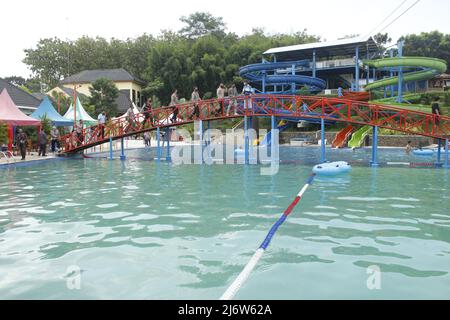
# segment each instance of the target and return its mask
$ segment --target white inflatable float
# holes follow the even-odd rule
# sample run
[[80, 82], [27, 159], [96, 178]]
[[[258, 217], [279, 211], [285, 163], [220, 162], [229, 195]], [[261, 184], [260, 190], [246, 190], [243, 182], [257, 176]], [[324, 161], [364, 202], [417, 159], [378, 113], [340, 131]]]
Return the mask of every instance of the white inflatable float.
[[331, 162], [327, 163], [319, 164], [313, 167], [313, 173], [317, 174], [318, 175], [324, 175], [329, 176], [336, 175], [349, 172], [351, 169], [351, 167], [347, 162], [343, 161], [340, 161], [336, 162]]
[[432, 149], [414, 149], [413, 152], [414, 155], [423, 156], [432, 156], [434, 154], [434, 150]]

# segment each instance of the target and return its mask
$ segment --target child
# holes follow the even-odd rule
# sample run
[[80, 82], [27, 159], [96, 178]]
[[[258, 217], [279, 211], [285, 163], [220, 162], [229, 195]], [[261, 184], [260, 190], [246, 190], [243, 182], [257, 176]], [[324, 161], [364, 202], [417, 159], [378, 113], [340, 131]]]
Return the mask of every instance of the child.
[[407, 143], [405, 151], [407, 155], [408, 153], [408, 155], [410, 154], [412, 150], [411, 141], [407, 141], [409, 142]]

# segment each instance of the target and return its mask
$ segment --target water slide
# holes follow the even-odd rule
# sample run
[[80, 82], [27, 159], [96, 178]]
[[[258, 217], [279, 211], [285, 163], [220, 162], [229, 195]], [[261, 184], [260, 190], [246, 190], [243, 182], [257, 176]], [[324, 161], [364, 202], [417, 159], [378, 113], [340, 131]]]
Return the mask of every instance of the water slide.
[[294, 83], [301, 86], [307, 85], [310, 86], [313, 91], [320, 91], [326, 88], [326, 81], [316, 77], [290, 74], [293, 64], [296, 68], [299, 67], [310, 68], [310, 60], [300, 60], [298, 61], [274, 62], [267, 62], [248, 65], [240, 68], [239, 71], [240, 76], [248, 80], [253, 83], [262, 83], [264, 78], [266, 86], [277, 85], [290, 85]]
[[[434, 58], [418, 57], [399, 57], [395, 58], [390, 58], [374, 60], [366, 60], [362, 62], [369, 67], [380, 69], [378, 68], [396, 68], [400, 67], [409, 68], [418, 68], [423, 70], [412, 72], [403, 72], [403, 78], [404, 82], [418, 81], [431, 79], [437, 75], [444, 73], [447, 69], [446, 61]], [[373, 82], [365, 86], [365, 90], [373, 90], [379, 88], [398, 84], [398, 77], [392, 77]]]
[[346, 127], [338, 133], [332, 143], [332, 147], [335, 148], [342, 148], [347, 140], [353, 132], [354, 128], [352, 125], [349, 125]]
[[349, 147], [354, 148], [360, 148], [363, 143], [366, 136], [371, 132], [372, 128], [371, 126], [364, 126], [354, 133], [348, 144]]

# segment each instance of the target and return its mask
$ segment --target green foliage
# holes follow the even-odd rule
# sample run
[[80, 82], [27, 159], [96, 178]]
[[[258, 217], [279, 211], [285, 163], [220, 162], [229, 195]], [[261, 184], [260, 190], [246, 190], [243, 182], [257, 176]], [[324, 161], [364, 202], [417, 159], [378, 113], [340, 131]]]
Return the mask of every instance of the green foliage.
[[42, 117], [41, 118], [41, 130], [42, 130], [48, 135], [49, 135], [51, 130], [52, 126], [51, 120], [48, 118], [46, 114]]
[[118, 96], [119, 91], [113, 81], [104, 78], [100, 78], [92, 83], [89, 89], [90, 92], [89, 105], [94, 107], [94, 114], [98, 114], [105, 110], [109, 117], [114, 117], [117, 113], [117, 105], [116, 100]]
[[[63, 115], [66, 113], [70, 106], [73, 102], [73, 98], [67, 96], [61, 93], [59, 95], [59, 100], [60, 114]], [[56, 105], [56, 108], [55, 108], [58, 112], [58, 93], [55, 91], [53, 91], [52, 94], [51, 98], [52, 98], [54, 105]]]
[[431, 32], [423, 32], [419, 34], [414, 34], [403, 37], [400, 39], [405, 41], [404, 50], [404, 56], [418, 56], [439, 58], [447, 61], [448, 68], [450, 68], [450, 34], [444, 34], [438, 31]]
[[0, 146], [5, 145], [7, 144], [8, 140], [8, 125], [5, 123], [1, 123], [0, 121]]
[[195, 39], [207, 35], [211, 34], [220, 37], [224, 37], [225, 33], [226, 26], [221, 17], [213, 17], [210, 13], [204, 12], [196, 12], [189, 15], [188, 17], [184, 16], [180, 18], [180, 21], [184, 23], [186, 26], [182, 28], [179, 32], [181, 35], [189, 39]]

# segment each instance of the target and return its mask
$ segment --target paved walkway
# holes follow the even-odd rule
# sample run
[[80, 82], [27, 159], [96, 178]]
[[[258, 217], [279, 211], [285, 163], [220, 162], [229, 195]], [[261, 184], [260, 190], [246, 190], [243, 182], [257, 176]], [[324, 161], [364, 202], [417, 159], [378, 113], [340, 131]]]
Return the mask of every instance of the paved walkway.
[[44, 157], [40, 156], [35, 152], [31, 152], [31, 153], [27, 155], [25, 160], [21, 160], [21, 156], [14, 156], [12, 159], [11, 157], [7, 159], [1, 153], [0, 157], [0, 166], [5, 165], [16, 163], [29, 163], [37, 161], [48, 160], [53, 159], [56, 157], [51, 153], [49, 154]]

